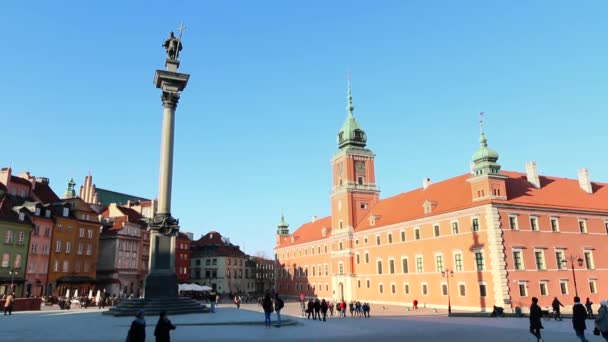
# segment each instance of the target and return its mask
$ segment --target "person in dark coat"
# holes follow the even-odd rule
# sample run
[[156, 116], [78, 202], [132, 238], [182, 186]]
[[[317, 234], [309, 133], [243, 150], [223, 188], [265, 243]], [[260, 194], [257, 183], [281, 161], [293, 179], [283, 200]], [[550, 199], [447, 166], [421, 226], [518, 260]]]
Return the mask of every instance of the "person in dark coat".
[[588, 317], [588, 318], [593, 319], [594, 319], [594, 316], [592, 308], [593, 302], [590, 301], [589, 297], [587, 297], [586, 300], [585, 306], [587, 311]]
[[267, 292], [262, 301], [262, 306], [264, 311], [265, 317], [265, 327], [267, 328], [271, 328], [271, 320], [270, 316], [273, 311], [273, 303], [269, 292], [268, 294]]
[[176, 326], [171, 323], [167, 316], [167, 312], [165, 310], [161, 310], [158, 322], [155, 328], [154, 336], [156, 337], [156, 342], [170, 342], [170, 330], [175, 330]]
[[587, 311], [585, 307], [580, 303], [580, 299], [577, 295], [574, 299], [574, 303], [572, 311], [572, 319], [573, 327], [575, 331], [577, 337], [583, 342], [589, 342], [585, 337], [584, 332], [586, 328]]
[[146, 329], [146, 323], [144, 317], [144, 310], [139, 310], [136, 316], [136, 318], [132, 323], [128, 333], [127, 342], [145, 342], [146, 336], [145, 327]]
[[313, 319], [315, 318], [314, 315], [314, 303], [312, 299], [312, 298], [308, 300], [306, 312], [307, 314], [307, 319], [310, 319], [311, 314], [313, 315]]
[[314, 308], [314, 314], [313, 319], [317, 319], [320, 321], [321, 319], [320, 314], [321, 304], [318, 298], [316, 298], [313, 306]]
[[322, 316], [322, 320], [325, 321], [326, 321], [327, 313], [328, 309], [328, 305], [325, 299], [323, 299], [320, 304], [320, 308]]
[[560, 307], [564, 307], [564, 305], [559, 301], [557, 297], [554, 297], [554, 299], [552, 303], [552, 308], [555, 313], [555, 320], [562, 320], [560, 311]]
[[534, 335], [537, 339], [537, 342], [543, 340], [541, 336], [540, 329], [544, 328], [541, 323], [542, 311], [538, 303], [538, 298], [534, 297], [532, 299], [532, 303], [530, 307], [529, 322], [530, 320], [530, 333]]

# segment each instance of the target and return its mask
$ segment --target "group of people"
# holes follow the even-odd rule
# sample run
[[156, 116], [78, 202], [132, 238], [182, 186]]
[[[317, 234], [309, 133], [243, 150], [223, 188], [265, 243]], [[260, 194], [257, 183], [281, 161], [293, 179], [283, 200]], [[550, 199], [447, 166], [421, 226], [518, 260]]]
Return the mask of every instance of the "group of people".
[[[574, 304], [572, 308], [572, 320], [573, 328], [577, 337], [583, 342], [589, 341], [585, 338], [586, 322], [587, 318], [593, 318], [592, 304], [587, 298], [588, 305], [583, 305], [580, 301], [580, 297], [574, 296]], [[543, 314], [538, 302], [538, 298], [533, 297], [529, 315], [530, 325], [530, 333], [534, 335], [538, 341], [543, 341], [540, 330], [544, 328], [541, 321]], [[608, 301], [604, 299], [601, 303], [595, 323], [594, 334], [600, 335], [608, 341]], [[553, 309], [556, 314], [556, 319], [561, 319], [560, 308], [564, 306], [555, 298], [552, 304]]]
[[284, 306], [284, 302], [277, 292], [273, 301], [272, 297], [271, 299], [271, 295], [268, 291], [264, 296], [261, 302], [262, 307], [265, 315], [265, 328], [269, 329], [272, 327], [271, 320], [271, 314], [276, 311], [277, 319], [277, 327], [281, 328], [281, 317], [280, 313]]
[[334, 317], [334, 310], [338, 311], [340, 317], [346, 317], [348, 309], [351, 317], [370, 317], [370, 307], [369, 303], [362, 303], [359, 301], [352, 301], [347, 304], [344, 300], [336, 303], [323, 299], [322, 300], [310, 298], [306, 303], [306, 299], [301, 299], [302, 316], [311, 319], [311, 315], [314, 320], [326, 321], [329, 312], [330, 317]]
[[[139, 310], [134, 321], [131, 324], [127, 337], [126, 342], [145, 342], [146, 338], [146, 327], [145, 314], [143, 310]], [[172, 324], [167, 315], [167, 311], [160, 311], [159, 319], [156, 325], [154, 333], [155, 339], [156, 342], [170, 342], [170, 331], [176, 329], [176, 326]]]

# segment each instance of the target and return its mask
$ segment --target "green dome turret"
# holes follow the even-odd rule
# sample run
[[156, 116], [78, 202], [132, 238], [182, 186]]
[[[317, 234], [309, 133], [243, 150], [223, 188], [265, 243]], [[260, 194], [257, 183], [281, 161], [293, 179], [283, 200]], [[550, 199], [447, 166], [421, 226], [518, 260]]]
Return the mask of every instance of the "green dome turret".
[[[483, 129], [483, 118], [480, 122], [480, 139], [479, 137], [480, 148], [474, 153], [472, 157], [473, 165], [473, 172], [475, 176], [485, 175], [492, 174], [499, 174], [501, 166], [497, 162], [499, 158], [498, 152], [488, 146], [488, 141]], [[484, 113], [481, 113], [482, 118]]]
[[497, 161], [499, 157], [498, 153], [494, 150], [488, 147], [487, 140], [487, 139], [484, 132], [482, 132], [479, 140], [480, 144], [480, 149], [474, 153], [472, 157], [472, 161], [475, 162], [478, 160], [485, 159], [491, 159], [495, 161]]
[[348, 93], [347, 100], [348, 98], [347, 113], [347, 117], [344, 123], [338, 133], [338, 147], [341, 149], [348, 146], [365, 147], [367, 138], [365, 133], [359, 126], [353, 114], [354, 108], [352, 100], [352, 96], [350, 82], [349, 78], [348, 85]]
[[282, 213], [280, 222], [277, 226], [277, 234], [280, 235], [289, 235], [289, 225], [285, 220], [283, 213]]

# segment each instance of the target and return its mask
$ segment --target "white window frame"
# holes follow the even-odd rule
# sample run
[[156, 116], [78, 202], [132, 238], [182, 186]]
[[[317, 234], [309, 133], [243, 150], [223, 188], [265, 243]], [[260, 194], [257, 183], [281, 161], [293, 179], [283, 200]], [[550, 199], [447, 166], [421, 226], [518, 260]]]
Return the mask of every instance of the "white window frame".
[[[474, 232], [479, 232], [481, 229], [481, 221], [479, 216], [475, 216], [471, 217], [471, 231]], [[475, 230], [475, 228], [474, 221], [477, 220], [477, 230]]]
[[[438, 273], [445, 271], [445, 259], [443, 253], [442, 253], [439, 252], [434, 254], [435, 268], [436, 272], [440, 272]], [[437, 257], [441, 257], [441, 270], [439, 269], [437, 261]]]
[[[459, 221], [457, 220], [451, 220], [450, 223], [451, 235], [460, 235], [460, 228]], [[456, 224], [456, 226], [453, 225]], [[453, 231], [457, 230], [456, 231], [456, 232]], [[455, 228], [457, 229], [454, 229]]]
[[[401, 272], [402, 274], [406, 274], [409, 273], [409, 261], [407, 256], [402, 256], [400, 260], [401, 260]], [[403, 263], [404, 259], [406, 262], [407, 272], [405, 272], [406, 270], [405, 271], [403, 267]]]
[[[544, 249], [534, 249], [535, 265], [537, 271], [543, 271], [547, 270], [547, 267], [545, 253]], [[536, 257], [538, 252], [540, 252], [542, 257], [542, 269], [538, 264], [537, 257]]]
[[[426, 296], [430, 295], [429, 294], [428, 287], [428, 283], [426, 282], [421, 282], [421, 295]], [[426, 292], [425, 290], [426, 288]]]
[[529, 221], [531, 229], [531, 231], [540, 231], [539, 218], [538, 216], [534, 215], [530, 215], [529, 217]]
[[379, 282], [378, 285], [378, 293], [380, 294], [384, 294], [384, 287], [382, 282]]
[[588, 287], [591, 294], [597, 294], [598, 292], [597, 283], [597, 279], [592, 278], [594, 279], [588, 279]]
[[[587, 234], [588, 232], [587, 219], [583, 218], [579, 218], [578, 220], [578, 224], [579, 232], [583, 234]], [[582, 227], [581, 228], [581, 223], [583, 223]]]
[[[584, 265], [587, 270], [595, 270], [595, 264], [594, 259], [593, 250], [589, 249], [585, 249], [583, 254], [584, 258]], [[591, 264], [592, 265], [589, 265], [587, 255], [589, 255], [589, 260]]]
[[[513, 270], [517, 271], [521, 271], [525, 270], [525, 266], [523, 250], [522, 248], [513, 248], [512, 251], [513, 266]], [[516, 252], [520, 253], [520, 260], [521, 268], [517, 268], [516, 266], [515, 255]]]
[[[515, 214], [511, 214], [509, 215], [508, 216], [508, 222], [510, 230], [519, 230], [519, 226], [518, 217], [520, 215]], [[512, 223], [511, 219], [514, 219], [514, 225], [512, 225]]]
[[391, 287], [390, 292], [392, 294], [396, 294], [397, 290], [395, 281], [390, 283], [390, 289]]
[[[459, 281], [458, 284], [457, 288], [458, 290], [458, 296], [461, 297], [466, 297], [467, 295], [468, 290], [464, 281]], [[462, 293], [460, 289], [461, 289], [461, 286], [464, 286], [464, 296]]]
[[[554, 232], [560, 232], [560, 226], [559, 217], [553, 216], [551, 217], [550, 218], [550, 223], [551, 231]], [[555, 229], [554, 231], [553, 222], [557, 223], [556, 224]]]
[[[520, 297], [528, 297], [529, 293], [528, 289], [527, 282], [523, 281], [518, 281], [518, 293]], [[522, 296], [521, 291], [521, 285], [525, 286], [524, 287], [524, 293]]]
[[[568, 295], [569, 293], [569, 281], [565, 279], [561, 279], [559, 282], [560, 286], [560, 293], [563, 295]], [[565, 294], [563, 291], [562, 284], [565, 284]]]
[[[464, 260], [464, 254], [462, 250], [456, 250], [455, 252], [454, 250], [452, 254], [453, 256], [452, 260], [453, 258], [454, 271], [457, 272], [464, 271], [465, 267], [463, 266], [465, 265]], [[457, 264], [456, 257], [457, 255], [460, 255], [461, 259], [461, 266], [460, 270], [457, 266]]]
[[[549, 296], [549, 286], [548, 281], [544, 280], [540, 280], [542, 281], [539, 281], [539, 292], [540, 296], [544, 297]], [[543, 294], [542, 291], [543, 285], [544, 285], [545, 291], [547, 293]]]
[[410, 293], [410, 286], [409, 282], [404, 282], [403, 285], [404, 294], [407, 295], [411, 294]]
[[[424, 259], [423, 255], [419, 254], [418, 253], [415, 257], [415, 267], [416, 273], [424, 273]], [[421, 261], [421, 270], [419, 270], [418, 265], [418, 261], [419, 257]]]
[[432, 225], [433, 229], [433, 236], [436, 237], [440, 237], [441, 235], [441, 227], [439, 223], [435, 223]]
[[420, 240], [421, 238], [421, 228], [419, 227], [415, 227], [414, 230], [414, 239], [416, 240]]

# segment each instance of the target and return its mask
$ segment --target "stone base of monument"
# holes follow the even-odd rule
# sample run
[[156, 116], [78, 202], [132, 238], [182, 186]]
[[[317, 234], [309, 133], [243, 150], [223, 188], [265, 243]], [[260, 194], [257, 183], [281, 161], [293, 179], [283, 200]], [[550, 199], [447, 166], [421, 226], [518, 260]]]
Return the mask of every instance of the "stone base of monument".
[[130, 299], [125, 299], [115, 306], [104, 312], [103, 315], [122, 316], [135, 316], [139, 310], [144, 310], [146, 316], [158, 316], [162, 310], [166, 310], [169, 315], [173, 315], [197, 313], [207, 313], [211, 310], [209, 308], [190, 298], [186, 297], [176, 297], [174, 298], [170, 298], [148, 299], [144, 298]]

